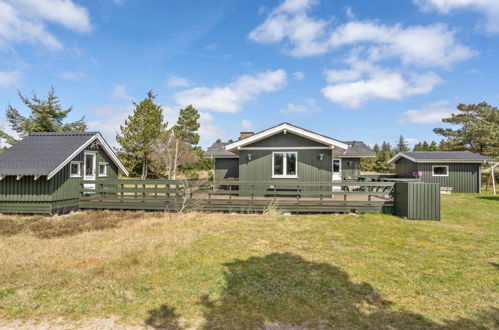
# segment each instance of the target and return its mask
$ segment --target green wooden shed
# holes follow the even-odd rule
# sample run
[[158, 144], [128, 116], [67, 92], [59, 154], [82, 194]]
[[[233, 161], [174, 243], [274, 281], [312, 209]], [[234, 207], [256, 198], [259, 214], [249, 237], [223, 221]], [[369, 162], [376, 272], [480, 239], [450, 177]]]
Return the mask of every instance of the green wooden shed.
[[[78, 207], [82, 180], [115, 179], [120, 174], [128, 175], [127, 171], [110, 146], [98, 132], [56, 132], [52, 133], [32, 133], [5, 151], [0, 153], [0, 213], [43, 213], [50, 214], [64, 212]], [[91, 188], [95, 186], [90, 184], [86, 188]]]
[[422, 172], [420, 181], [428, 183], [440, 183], [441, 189], [447, 189], [451, 188], [453, 192], [466, 193], [481, 193], [481, 165], [492, 160], [484, 156], [467, 151], [444, 151], [440, 152], [400, 152], [387, 162], [390, 164], [395, 164], [395, 169], [397, 177], [402, 178], [413, 178], [413, 172]]
[[265, 187], [270, 183], [288, 184], [291, 186], [303, 183], [320, 182], [324, 183], [333, 181], [356, 180], [360, 174], [360, 159], [366, 157], [374, 157], [374, 151], [361, 141], [343, 141], [287, 123], [283, 123], [257, 133], [247, 132], [242, 132], [239, 140], [231, 143], [216, 142], [207, 151], [204, 156], [215, 159], [215, 180], [238, 180], [242, 182], [254, 182], [265, 183]]

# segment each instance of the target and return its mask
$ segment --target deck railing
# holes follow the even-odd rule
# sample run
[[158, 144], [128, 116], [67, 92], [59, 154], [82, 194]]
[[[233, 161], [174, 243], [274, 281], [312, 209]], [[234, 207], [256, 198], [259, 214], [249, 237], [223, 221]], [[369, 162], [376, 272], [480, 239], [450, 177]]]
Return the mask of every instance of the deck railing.
[[286, 212], [393, 212], [394, 182], [317, 182], [299, 183], [277, 182], [221, 181], [186, 180], [98, 180], [96, 181], [82, 181], [81, 188], [80, 208], [122, 209], [163, 210], [201, 210], [261, 212], [273, 208]]

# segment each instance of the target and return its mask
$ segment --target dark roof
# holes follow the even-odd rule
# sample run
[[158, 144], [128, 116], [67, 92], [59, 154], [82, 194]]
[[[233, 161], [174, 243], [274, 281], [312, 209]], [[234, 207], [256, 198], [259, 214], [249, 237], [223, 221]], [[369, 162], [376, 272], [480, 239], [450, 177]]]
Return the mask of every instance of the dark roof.
[[402, 157], [418, 162], [479, 162], [492, 161], [492, 159], [469, 151], [443, 151], [427, 152], [423, 151], [421, 152], [402, 152], [398, 154], [393, 158], [389, 161], [393, 162], [397, 160]]
[[211, 146], [210, 146], [204, 154], [205, 159], [206, 158], [239, 158], [239, 155], [233, 153], [226, 150], [225, 147], [228, 143], [221, 142], [216, 142]]
[[0, 153], [0, 175], [48, 175], [90, 139], [100, 133], [94, 132], [54, 132], [52, 133], [32, 133], [5, 151]]
[[337, 155], [339, 156], [337, 157], [375, 157], [375, 152], [367, 145], [364, 142], [360, 141], [344, 141], [344, 143], [348, 144], [349, 148], [342, 153]]

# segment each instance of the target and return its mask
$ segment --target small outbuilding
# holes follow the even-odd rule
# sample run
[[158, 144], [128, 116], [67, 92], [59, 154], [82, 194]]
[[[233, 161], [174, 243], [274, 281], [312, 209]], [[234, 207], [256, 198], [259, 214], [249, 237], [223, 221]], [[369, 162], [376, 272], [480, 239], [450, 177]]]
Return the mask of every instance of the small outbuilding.
[[461, 193], [481, 193], [481, 165], [492, 160], [484, 156], [467, 151], [445, 151], [441, 152], [400, 152], [387, 162], [390, 164], [395, 164], [395, 171], [398, 178], [414, 178], [418, 173], [421, 174], [420, 179], [422, 182], [433, 183], [440, 183], [441, 189], [450, 190]]
[[[120, 161], [110, 146], [98, 132], [54, 132], [52, 133], [32, 133], [5, 151], [0, 153], [0, 213], [55, 213], [64, 212], [78, 207], [82, 180], [94, 181], [115, 179], [121, 174], [128, 175], [126, 168]], [[85, 188], [94, 189], [96, 184], [88, 184]]]

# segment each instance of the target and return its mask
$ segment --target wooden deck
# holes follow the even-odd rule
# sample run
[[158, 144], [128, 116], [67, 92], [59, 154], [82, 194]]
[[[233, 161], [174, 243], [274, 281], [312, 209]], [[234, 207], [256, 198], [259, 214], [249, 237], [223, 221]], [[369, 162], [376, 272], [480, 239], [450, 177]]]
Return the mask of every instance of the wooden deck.
[[[381, 182], [357, 183], [359, 182], [325, 183], [310, 183], [295, 185], [290, 190], [290, 185], [260, 182], [218, 182], [142, 180], [111, 180], [94, 182], [97, 189], [82, 189], [80, 208], [160, 210], [169, 210], [173, 211], [184, 210], [256, 212], [262, 212], [269, 209], [277, 209], [284, 212], [306, 213], [379, 212], [393, 213], [393, 183]], [[334, 186], [340, 186], [342, 190], [332, 190]]]

